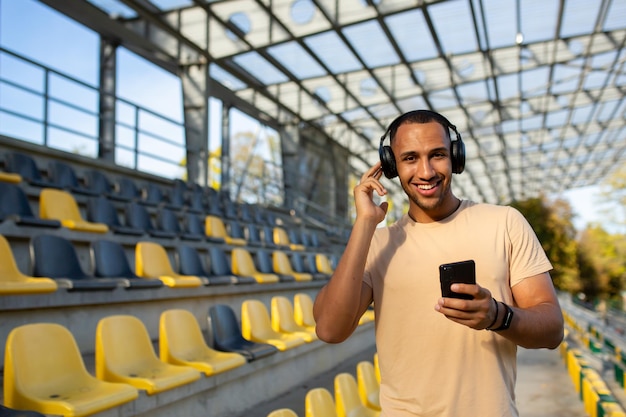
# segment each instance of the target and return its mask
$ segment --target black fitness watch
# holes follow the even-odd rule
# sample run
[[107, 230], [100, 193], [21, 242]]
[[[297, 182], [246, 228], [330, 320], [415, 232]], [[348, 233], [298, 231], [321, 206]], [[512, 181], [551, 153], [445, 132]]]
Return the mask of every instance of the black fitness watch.
[[490, 330], [495, 331], [500, 331], [504, 330], [509, 329], [513, 319], [514, 313], [511, 307], [506, 304], [507, 303], [502, 302], [503, 307], [504, 305], [505, 311], [505, 315], [504, 319], [502, 323], [499, 327], [494, 329], [490, 329]]

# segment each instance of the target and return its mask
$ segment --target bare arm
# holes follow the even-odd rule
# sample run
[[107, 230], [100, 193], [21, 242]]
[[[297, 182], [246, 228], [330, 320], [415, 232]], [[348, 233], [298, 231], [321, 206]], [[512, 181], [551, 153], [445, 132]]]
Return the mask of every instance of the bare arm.
[[316, 298], [313, 311], [316, 322], [316, 331], [320, 339], [330, 343], [340, 343], [350, 336], [358, 324], [359, 319], [372, 301], [372, 288], [362, 282], [365, 264], [371, 241], [377, 225], [386, 215], [387, 203], [383, 202], [379, 207], [372, 200], [374, 190], [380, 195], [384, 195], [386, 191], [379, 181], [381, 174], [379, 162], [363, 175], [359, 184], [354, 188], [354, 193], [357, 215], [349, 240], [342, 256], [329, 282], [321, 289]]

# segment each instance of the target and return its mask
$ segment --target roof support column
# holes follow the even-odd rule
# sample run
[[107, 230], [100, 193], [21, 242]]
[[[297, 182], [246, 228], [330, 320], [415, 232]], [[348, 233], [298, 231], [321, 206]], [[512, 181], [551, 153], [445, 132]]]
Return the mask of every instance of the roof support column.
[[98, 157], [103, 160], [110, 162], [115, 162], [115, 157], [116, 137], [115, 132], [116, 128], [116, 55], [117, 45], [108, 39], [100, 37], [100, 61], [99, 82], [100, 86], [99, 103], [99, 110], [100, 118], [99, 120]]
[[181, 74], [183, 99], [186, 146], [187, 178], [189, 182], [194, 182], [202, 186], [208, 186], [208, 113], [209, 79], [207, 64], [193, 64], [182, 68]]

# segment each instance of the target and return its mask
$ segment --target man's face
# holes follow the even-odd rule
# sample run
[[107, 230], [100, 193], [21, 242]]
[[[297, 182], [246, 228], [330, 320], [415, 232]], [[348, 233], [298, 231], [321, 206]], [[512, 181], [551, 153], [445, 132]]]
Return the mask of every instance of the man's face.
[[392, 149], [395, 157], [398, 174], [401, 184], [410, 201], [409, 213], [414, 220], [421, 222], [429, 222], [441, 220], [449, 215], [456, 209], [458, 201], [453, 195], [451, 189], [452, 165], [450, 151], [451, 143], [443, 126], [436, 122], [427, 123], [403, 123], [397, 130], [392, 143]]

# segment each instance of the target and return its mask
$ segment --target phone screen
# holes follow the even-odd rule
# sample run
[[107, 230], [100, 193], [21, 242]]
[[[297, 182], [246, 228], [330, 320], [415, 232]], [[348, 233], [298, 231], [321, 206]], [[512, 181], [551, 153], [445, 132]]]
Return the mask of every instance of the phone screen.
[[439, 268], [440, 275], [441, 291], [443, 297], [467, 299], [473, 299], [473, 297], [467, 294], [462, 294], [451, 291], [450, 287], [452, 283], [476, 284], [475, 273], [475, 264], [473, 260], [467, 260], [458, 262], [442, 264]]

